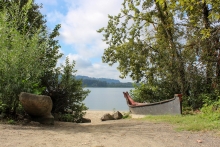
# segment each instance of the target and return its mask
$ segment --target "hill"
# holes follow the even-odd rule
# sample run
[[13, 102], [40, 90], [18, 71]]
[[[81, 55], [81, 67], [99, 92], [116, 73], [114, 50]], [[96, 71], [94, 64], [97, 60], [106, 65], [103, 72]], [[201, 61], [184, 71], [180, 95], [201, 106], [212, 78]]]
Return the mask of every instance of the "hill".
[[87, 79], [92, 80], [96, 80], [105, 82], [110, 83], [120, 83], [120, 81], [119, 80], [104, 78], [94, 78], [86, 76], [78, 75], [77, 74], [76, 79], [82, 79], [83, 80]]
[[131, 87], [132, 89], [133, 85], [131, 82], [124, 83], [119, 82], [121, 81], [115, 79], [101, 78], [88, 77], [88, 76], [77, 75], [76, 77], [75, 75], [76, 79], [80, 80], [79, 79], [83, 80], [82, 81], [84, 86], [89, 87]]

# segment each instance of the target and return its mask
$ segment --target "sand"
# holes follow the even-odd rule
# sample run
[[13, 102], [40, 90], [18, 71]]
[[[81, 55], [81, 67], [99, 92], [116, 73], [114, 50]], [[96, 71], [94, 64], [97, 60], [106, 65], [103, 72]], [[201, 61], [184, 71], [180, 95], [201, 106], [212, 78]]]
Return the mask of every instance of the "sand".
[[220, 147], [220, 136], [215, 132], [200, 132], [176, 131], [174, 126], [164, 123], [155, 123], [138, 119], [138, 118], [142, 116], [137, 116], [133, 115], [134, 119], [128, 119], [105, 121], [103, 122], [99, 119], [106, 113], [113, 113], [111, 110], [110, 112], [104, 111], [87, 111], [86, 117], [91, 119], [93, 121], [91, 123], [79, 124], [73, 123], [59, 122], [55, 122], [55, 125], [53, 126], [42, 125], [36, 122], [32, 122], [27, 125], [14, 125], [0, 124], [0, 147], [180, 147]]

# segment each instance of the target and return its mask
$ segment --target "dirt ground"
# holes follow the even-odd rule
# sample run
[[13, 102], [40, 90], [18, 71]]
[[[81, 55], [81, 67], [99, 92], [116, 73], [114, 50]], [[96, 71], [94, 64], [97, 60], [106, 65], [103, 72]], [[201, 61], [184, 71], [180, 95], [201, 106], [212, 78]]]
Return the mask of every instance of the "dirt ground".
[[27, 125], [12, 125], [0, 124], [0, 147], [181, 147], [220, 147], [220, 135], [213, 132], [189, 132], [185, 131], [181, 132], [175, 131], [174, 127], [168, 124], [162, 123], [156, 123], [145, 121], [138, 119], [130, 119], [116, 120], [101, 122], [100, 119], [102, 115], [108, 112], [98, 111], [88, 111], [86, 117], [91, 119], [92, 123], [81, 124], [60, 122], [55, 122], [55, 126], [47, 126], [34, 122], [32, 122]]

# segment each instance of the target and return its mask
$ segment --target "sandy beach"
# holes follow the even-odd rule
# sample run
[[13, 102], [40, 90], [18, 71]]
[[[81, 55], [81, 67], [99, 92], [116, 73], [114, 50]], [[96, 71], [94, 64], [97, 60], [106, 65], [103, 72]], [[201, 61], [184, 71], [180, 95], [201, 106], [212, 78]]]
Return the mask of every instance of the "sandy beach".
[[139, 116], [132, 116], [136, 118], [130, 119], [126, 119], [106, 121], [103, 122], [99, 119], [106, 113], [114, 113], [111, 111], [87, 111], [86, 118], [90, 118], [92, 122], [88, 123], [81, 124], [61, 122], [55, 122], [55, 126], [49, 126], [40, 124], [36, 122], [32, 122], [27, 125], [16, 125], [0, 124], [0, 146], [3, 147], [180, 147], [219, 147], [220, 143], [220, 136], [213, 132], [190, 132], [186, 131], [180, 132], [175, 130], [174, 126], [164, 123], [155, 123], [138, 119]]

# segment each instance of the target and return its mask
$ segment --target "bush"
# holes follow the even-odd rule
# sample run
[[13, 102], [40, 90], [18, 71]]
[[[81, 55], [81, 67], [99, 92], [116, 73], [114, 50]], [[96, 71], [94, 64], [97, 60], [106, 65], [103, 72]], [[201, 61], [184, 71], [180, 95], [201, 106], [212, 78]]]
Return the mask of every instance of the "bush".
[[[20, 33], [25, 30], [27, 26], [23, 25], [28, 20], [26, 19], [27, 15], [28, 9], [22, 9], [22, 11], [19, 11], [19, 6], [15, 4], [11, 4], [10, 10], [4, 7], [1, 9], [0, 22], [0, 47], [1, 45], [0, 54], [0, 95], [1, 111], [4, 111], [9, 114], [9, 113], [16, 114], [16, 109], [19, 103], [18, 96], [21, 91], [33, 92], [35, 88], [34, 85], [38, 84], [39, 80], [42, 75], [45, 68], [41, 65], [39, 57], [43, 56], [45, 47], [44, 48], [45, 43], [39, 44], [40, 37], [39, 36], [39, 30], [35, 30], [32, 34], [24, 33]], [[31, 8], [30, 3], [25, 4], [25, 8]]]
[[219, 121], [220, 119], [220, 97], [219, 100], [214, 102], [210, 104], [204, 104], [204, 105], [201, 110], [202, 114], [202, 118], [203, 117], [210, 120], [215, 121]]
[[75, 117], [71, 114], [61, 114], [59, 118], [59, 121], [70, 122], [76, 122]]
[[182, 114], [185, 115], [193, 115], [194, 113], [192, 108], [190, 107], [183, 107]]
[[14, 120], [10, 119], [9, 121], [8, 119], [8, 124], [16, 124], [16, 122]]
[[126, 113], [123, 114], [123, 119], [131, 118], [130, 112]]
[[75, 79], [73, 75], [76, 71], [74, 70], [75, 62], [70, 65], [68, 58], [66, 61], [66, 65], [56, 69], [57, 60], [63, 55], [58, 52], [60, 47], [55, 39], [59, 34], [60, 25], [57, 25], [51, 33], [47, 32], [45, 21], [39, 11], [40, 6], [37, 5], [31, 0], [25, 1], [8, 1], [0, 2], [1, 7], [0, 10], [1, 13], [0, 18], [0, 62], [0, 113], [3, 112], [8, 115], [16, 116], [16, 113], [23, 113], [23, 110], [19, 102], [18, 95], [22, 92], [27, 92], [37, 94], [44, 94], [50, 96], [53, 102], [53, 108], [52, 112], [58, 112], [65, 113], [64, 109], [71, 109], [75, 112], [74, 119], [80, 119], [84, 115], [83, 110], [87, 110], [87, 107], [81, 102], [85, 99], [89, 92], [88, 90], [83, 90], [82, 82]]
[[[64, 65], [60, 66], [63, 68], [58, 68], [53, 72], [51, 72], [48, 76], [43, 79], [43, 83], [47, 86], [45, 91], [44, 94], [50, 96], [53, 102], [52, 114], [53, 113], [58, 113], [65, 114], [66, 113], [65, 109], [71, 109], [74, 113], [75, 114], [71, 116], [71, 121], [75, 121], [81, 119], [84, 115], [83, 111], [87, 110], [88, 109], [83, 102], [83, 101], [86, 97], [90, 91], [88, 90], [84, 90], [82, 86], [82, 81], [80, 80], [76, 80], [74, 74], [77, 70], [74, 70], [75, 64], [74, 60], [73, 63], [69, 63], [69, 59], [67, 57], [66, 60], [65, 67]], [[68, 115], [68, 119], [67, 119], [65, 115], [64, 116], [63, 120], [70, 120]]]

